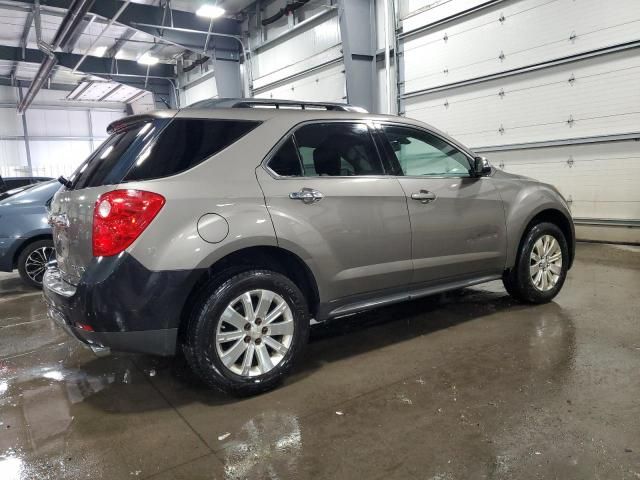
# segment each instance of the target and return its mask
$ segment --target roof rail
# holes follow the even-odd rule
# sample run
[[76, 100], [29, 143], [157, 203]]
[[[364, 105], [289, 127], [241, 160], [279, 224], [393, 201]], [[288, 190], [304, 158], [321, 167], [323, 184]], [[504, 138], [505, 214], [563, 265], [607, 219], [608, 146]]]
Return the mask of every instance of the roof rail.
[[191, 109], [235, 108], [264, 108], [293, 110], [297, 109], [304, 110], [317, 110], [338, 111], [364, 113], [369, 113], [364, 108], [356, 106], [345, 104], [326, 102], [309, 102], [289, 100], [268, 99], [254, 98], [223, 98], [219, 99], [210, 99], [199, 101], [184, 108]]

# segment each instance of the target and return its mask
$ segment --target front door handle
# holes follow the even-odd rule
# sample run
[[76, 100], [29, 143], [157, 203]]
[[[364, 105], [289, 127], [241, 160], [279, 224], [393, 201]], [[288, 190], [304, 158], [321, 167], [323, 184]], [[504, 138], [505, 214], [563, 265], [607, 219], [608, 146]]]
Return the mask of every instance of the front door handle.
[[430, 192], [426, 190], [420, 190], [420, 192], [418, 193], [412, 193], [411, 196], [412, 199], [417, 200], [424, 204], [430, 203], [436, 199], [436, 194], [432, 192]]
[[288, 195], [290, 199], [299, 200], [306, 204], [309, 204], [317, 202], [323, 199], [324, 195], [320, 192], [314, 189], [308, 188], [303, 188], [296, 192], [292, 192]]

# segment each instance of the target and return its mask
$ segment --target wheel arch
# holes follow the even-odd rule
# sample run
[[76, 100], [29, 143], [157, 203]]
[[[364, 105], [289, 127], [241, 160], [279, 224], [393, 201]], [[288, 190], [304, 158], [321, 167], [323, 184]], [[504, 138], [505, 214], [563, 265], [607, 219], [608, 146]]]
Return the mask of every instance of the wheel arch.
[[308, 265], [295, 253], [281, 247], [265, 245], [246, 247], [232, 252], [217, 260], [203, 272], [198, 277], [184, 303], [180, 317], [179, 332], [179, 339], [183, 338], [192, 309], [198, 302], [199, 298], [204, 292], [203, 288], [210, 283], [220, 284], [232, 276], [247, 270], [260, 269], [267, 269], [275, 271], [288, 277], [299, 287], [306, 299], [311, 316], [315, 317], [319, 304], [319, 293], [316, 279]]
[[533, 214], [520, 233], [517, 249], [509, 264], [509, 268], [513, 267], [516, 263], [522, 247], [526, 234], [534, 225], [545, 222], [551, 223], [559, 227], [566, 238], [569, 251], [569, 264], [568, 268], [571, 268], [575, 255], [575, 233], [572, 220], [563, 212], [556, 208], [545, 208]]
[[43, 233], [41, 234], [35, 235], [24, 239], [16, 249], [13, 254], [12, 263], [12, 268], [16, 269], [18, 265], [18, 260], [22, 252], [30, 245], [38, 241], [45, 240], [53, 240], [52, 234]]

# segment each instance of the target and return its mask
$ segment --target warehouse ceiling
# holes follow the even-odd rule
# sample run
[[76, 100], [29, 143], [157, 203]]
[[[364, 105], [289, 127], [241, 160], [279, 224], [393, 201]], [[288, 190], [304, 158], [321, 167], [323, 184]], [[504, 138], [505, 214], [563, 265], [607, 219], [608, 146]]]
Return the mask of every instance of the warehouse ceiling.
[[[75, 100], [112, 101], [117, 98], [128, 103], [137, 98], [147, 89], [168, 97], [172, 94], [177, 58], [204, 53], [206, 36], [185, 31], [190, 30], [236, 35], [240, 33], [236, 14], [253, 2], [249, 0], [229, 0], [216, 2], [227, 11], [224, 16], [213, 21], [194, 14], [204, 3], [215, 4], [215, 1], [165, 0], [139, 0], [130, 2], [114, 0], [88, 1], [89, 7], [66, 45], [55, 50], [56, 63], [51, 72], [47, 72], [46, 86], [73, 89], [80, 85], [93, 84]], [[28, 85], [39, 78], [39, 69], [47, 56], [39, 46], [37, 26], [38, 13], [40, 18], [40, 42], [51, 45], [66, 20], [67, 11], [83, 1], [79, 0], [0, 0], [0, 83]], [[217, 56], [231, 60], [239, 60], [240, 56], [237, 40], [212, 35], [207, 42], [208, 50], [215, 49]], [[104, 88], [112, 88], [112, 94]]]

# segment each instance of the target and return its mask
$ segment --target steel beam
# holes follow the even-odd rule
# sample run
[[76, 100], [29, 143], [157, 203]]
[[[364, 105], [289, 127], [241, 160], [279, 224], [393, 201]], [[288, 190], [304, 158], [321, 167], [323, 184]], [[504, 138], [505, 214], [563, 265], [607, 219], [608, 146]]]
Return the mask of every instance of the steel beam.
[[[23, 134], [23, 138], [25, 146], [27, 164], [30, 177], [33, 174], [32, 161], [31, 157], [29, 137], [28, 130], [28, 126], [27, 122], [26, 115], [22, 115]], [[20, 104], [24, 97], [22, 91], [22, 87], [18, 85], [18, 98]]]
[[69, 41], [68, 45], [64, 49], [65, 52], [72, 53], [80, 38], [95, 21], [97, 16], [93, 14], [89, 20], [83, 20], [78, 28]]
[[113, 58], [126, 43], [128, 41], [135, 35], [136, 32], [137, 31], [129, 27], [124, 33], [105, 54], [105, 56]]
[[[19, 61], [23, 61], [29, 63], [41, 63], [45, 56], [43, 52], [33, 49], [25, 49], [25, 55], [23, 59], [22, 54], [22, 50], [18, 47], [0, 46], [0, 60]], [[88, 56], [83, 63], [83, 71], [91, 72], [97, 75], [111, 75], [111, 59], [91, 56]], [[126, 75], [138, 75], [145, 76], [147, 69], [145, 65], [141, 65], [134, 61], [122, 60], [118, 60], [118, 73]], [[82, 57], [81, 55], [63, 52], [54, 52], [58, 60], [58, 65], [72, 69]], [[151, 76], [166, 78], [174, 78], [174, 65], [158, 63], [158, 64], [151, 66]]]
[[[199, 35], [191, 33], [152, 27], [135, 26], [142, 23], [162, 25], [163, 9], [149, 4], [132, 3], [120, 17], [118, 23], [148, 34], [158, 38], [193, 51], [202, 51], [202, 39]], [[178, 10], [172, 10], [173, 27], [208, 31], [209, 19], [199, 17], [192, 13]], [[114, 0], [99, 0], [94, 3], [88, 13], [97, 15], [106, 19], [113, 18], [122, 5], [122, 1]], [[240, 35], [240, 22], [231, 18], [218, 18], [215, 23], [215, 32], [232, 35]], [[238, 51], [238, 47], [232, 39], [219, 38], [212, 38], [210, 47], [223, 50]], [[44, 7], [50, 7], [66, 9], [71, 5], [72, 0], [40, 0], [40, 4]], [[20, 0], [20, 2], [32, 6], [35, 0]]]
[[369, 111], [373, 111], [375, 107], [375, 79], [376, 75], [375, 52], [375, 21], [374, 2], [367, 0], [338, 0], [338, 12], [345, 68], [347, 103], [362, 107]]
[[34, 10], [31, 10], [27, 16], [23, 29], [20, 41], [20, 47], [23, 52], [23, 57], [27, 46], [28, 37], [33, 23], [35, 12]]

